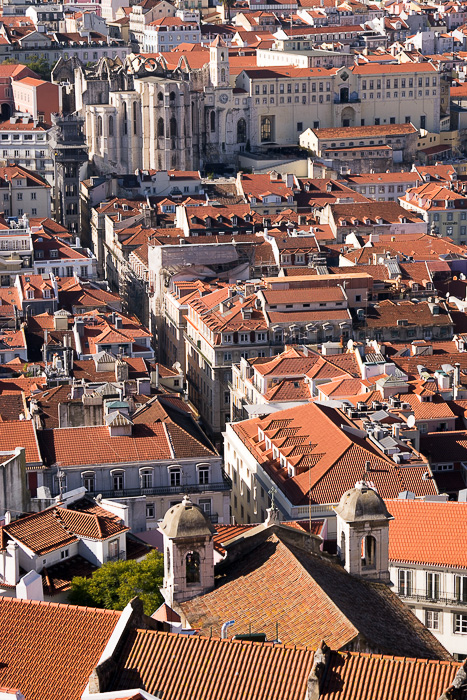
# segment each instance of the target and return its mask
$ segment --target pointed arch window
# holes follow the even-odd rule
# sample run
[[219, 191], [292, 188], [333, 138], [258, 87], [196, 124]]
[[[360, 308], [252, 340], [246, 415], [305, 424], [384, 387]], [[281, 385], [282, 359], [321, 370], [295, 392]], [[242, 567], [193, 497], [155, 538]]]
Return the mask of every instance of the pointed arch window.
[[160, 137], [164, 137], [164, 120], [162, 117], [158, 119], [157, 128], [157, 136]]
[[114, 121], [113, 116], [109, 116], [108, 123], [108, 132], [109, 136], [113, 136], [114, 134]]
[[174, 138], [177, 136], [177, 122], [174, 116], [170, 120], [170, 135], [173, 139]]
[[211, 132], [215, 132], [216, 130], [216, 114], [214, 110], [210, 112], [210, 128]]

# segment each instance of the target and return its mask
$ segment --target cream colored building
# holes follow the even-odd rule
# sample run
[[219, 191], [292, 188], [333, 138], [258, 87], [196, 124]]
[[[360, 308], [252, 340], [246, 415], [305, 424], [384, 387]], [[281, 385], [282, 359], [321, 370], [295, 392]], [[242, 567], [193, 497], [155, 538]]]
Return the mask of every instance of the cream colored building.
[[181, 52], [175, 66], [163, 57], [132, 55], [123, 64], [105, 59], [94, 69], [73, 66], [73, 72], [66, 62], [56, 72], [56, 79], [74, 81], [76, 109], [85, 116], [85, 127], [90, 157], [99, 172], [130, 172], [139, 168], [195, 170], [209, 163], [233, 163], [239, 154], [249, 149], [258, 152], [269, 149], [271, 145], [297, 145], [301, 134], [308, 129], [401, 124], [411, 123], [417, 128], [436, 133], [440, 127], [440, 78], [437, 70], [431, 63], [369, 64], [335, 68], [257, 67], [244, 70], [236, 76], [230, 74], [228, 47], [218, 37], [206, 52]]

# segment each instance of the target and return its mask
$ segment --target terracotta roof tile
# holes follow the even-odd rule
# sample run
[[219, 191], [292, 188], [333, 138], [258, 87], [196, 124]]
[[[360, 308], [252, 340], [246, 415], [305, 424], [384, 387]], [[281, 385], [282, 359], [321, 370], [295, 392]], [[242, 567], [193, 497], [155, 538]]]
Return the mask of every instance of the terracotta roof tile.
[[0, 625], [2, 632], [0, 639], [0, 655], [2, 662], [0, 669], [0, 686], [12, 688], [19, 688], [28, 700], [80, 700], [91, 673], [98, 661], [120, 617], [121, 612], [0, 597]]
[[85, 465], [114, 464], [132, 462], [143, 462], [162, 459], [172, 459], [172, 452], [162, 423], [149, 425], [133, 425], [133, 436], [110, 436], [108, 427], [104, 426], [54, 429], [41, 431], [39, 438], [44, 459], [49, 466], [59, 463], [62, 468], [75, 465]]
[[[123, 690], [135, 687], [135, 669], [138, 669], [138, 682], [148, 692], [169, 700], [220, 700], [303, 700], [306, 683], [313, 661], [313, 651], [305, 649], [298, 649], [281, 645], [268, 645], [249, 642], [211, 639], [205, 637], [138, 630], [131, 632], [118, 660], [118, 669], [113, 682], [113, 690]], [[175, 658], [181, 662], [175, 666], [166, 660]], [[252, 674], [252, 668], [261, 669], [261, 672]]]
[[405, 700], [410, 697], [426, 700], [438, 700], [444, 691], [452, 682], [460, 666], [458, 663], [445, 661], [429, 661], [398, 656], [385, 656], [357, 653], [332, 653], [328, 671], [325, 676], [319, 700], [382, 700]]
[[[277, 633], [282, 642], [317, 647], [322, 639], [334, 650], [343, 649], [360, 635], [374, 648], [384, 653], [415, 654], [423, 658], [450, 659], [449, 654], [394, 593], [384, 584], [367, 582], [348, 574], [341, 566], [324, 556], [312, 554], [282, 539], [280, 527], [275, 527], [273, 532], [264, 529], [258, 534], [250, 534], [250, 550], [229, 566], [228, 554], [223, 574], [214, 590], [180, 605], [192, 627], [199, 628], [203, 635], [220, 634], [221, 625], [225, 620], [234, 619], [233, 634], [252, 632], [264, 632], [269, 640], [277, 639]], [[293, 591], [293, 606], [289, 596], [284, 595], [284, 591]]]
[[[414, 455], [415, 464], [401, 467], [384, 455], [369, 440], [358, 437], [341, 429], [341, 425], [348, 423], [345, 414], [331, 407], [314, 403], [308, 403], [301, 406], [284, 410], [262, 419], [253, 419], [231, 424], [231, 429], [235, 432], [262, 467], [294, 505], [307, 504], [310, 496], [314, 503], [337, 503], [343, 493], [361, 479], [370, 462], [371, 478], [379, 492], [384, 498], [396, 498], [401, 491], [412, 490], [418, 495], [438, 493], [433, 479], [422, 479], [429, 466], [425, 459]], [[295, 476], [289, 476], [288, 469], [280, 464], [279, 459], [273, 459], [270, 450], [265, 444], [265, 440], [259, 441], [260, 429], [295, 470]]]
[[467, 539], [467, 503], [450, 501], [446, 502], [434, 502], [415, 500], [401, 500], [387, 500], [387, 507], [395, 519], [390, 522], [389, 537], [389, 556], [391, 561], [400, 561], [435, 566], [456, 567], [467, 570], [467, 553], [462, 545]]
[[13, 420], [1, 424], [0, 435], [0, 451], [14, 451], [16, 447], [25, 447], [26, 465], [31, 468], [42, 465], [42, 458], [39, 449], [35, 428], [33, 422], [29, 420]]

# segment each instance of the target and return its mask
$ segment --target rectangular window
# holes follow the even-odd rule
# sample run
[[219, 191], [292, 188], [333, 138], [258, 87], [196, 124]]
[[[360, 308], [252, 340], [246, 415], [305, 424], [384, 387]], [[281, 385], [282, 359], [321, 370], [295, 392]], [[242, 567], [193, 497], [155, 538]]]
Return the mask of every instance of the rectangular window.
[[413, 589], [413, 571], [409, 570], [399, 569], [398, 576], [399, 595], [403, 596], [411, 596]]
[[435, 600], [439, 599], [440, 591], [440, 574], [433, 572], [427, 572], [426, 577], [426, 595], [428, 599]]
[[113, 473], [113, 487], [114, 491], [122, 491], [124, 487], [124, 474], [123, 472]]
[[440, 612], [436, 610], [425, 610], [425, 624], [428, 629], [438, 631], [440, 630]]
[[155, 504], [153, 503], [147, 503], [146, 506], [146, 518], [149, 519], [154, 519], [155, 517]]
[[140, 473], [140, 480], [141, 488], [143, 489], [147, 489], [152, 488], [153, 484], [153, 474], [152, 470], [148, 469], [146, 470], [142, 470]]
[[454, 633], [459, 634], [467, 634], [467, 614], [454, 614]]
[[119, 553], [119, 541], [120, 540], [116, 539], [110, 541], [108, 547], [108, 555], [109, 559], [118, 559]]
[[457, 601], [460, 602], [467, 603], [467, 575], [455, 575], [455, 596]]
[[170, 486], [175, 487], [177, 487], [181, 485], [181, 470], [179, 469], [171, 469], [170, 472]]
[[198, 502], [199, 507], [201, 508], [208, 517], [211, 516], [212, 512], [212, 504], [211, 499], [200, 499]]
[[209, 484], [209, 467], [207, 466], [203, 466], [198, 469], [199, 484], [204, 485]]

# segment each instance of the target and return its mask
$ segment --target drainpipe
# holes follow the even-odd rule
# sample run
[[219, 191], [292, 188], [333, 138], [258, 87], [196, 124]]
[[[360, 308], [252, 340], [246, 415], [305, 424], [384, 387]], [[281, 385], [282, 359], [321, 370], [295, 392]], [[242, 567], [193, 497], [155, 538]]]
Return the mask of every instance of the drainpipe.
[[221, 639], [227, 639], [227, 632], [228, 628], [234, 625], [235, 621], [236, 620], [232, 620], [227, 622], [226, 622], [222, 625], [221, 630]]

